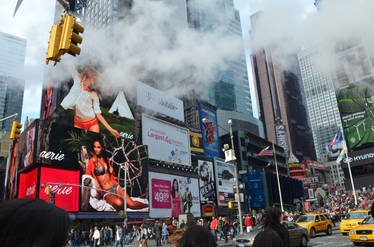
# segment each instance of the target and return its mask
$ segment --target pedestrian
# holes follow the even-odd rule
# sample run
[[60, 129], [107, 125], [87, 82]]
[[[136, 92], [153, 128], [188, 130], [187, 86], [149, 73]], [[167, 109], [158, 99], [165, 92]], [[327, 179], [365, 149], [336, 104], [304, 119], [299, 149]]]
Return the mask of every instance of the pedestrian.
[[141, 224], [140, 229], [140, 239], [141, 247], [148, 247], [148, 232], [147, 228], [144, 227], [144, 224]]
[[168, 228], [167, 224], [164, 222], [163, 221], [162, 230], [162, 237], [161, 242], [162, 244], [166, 244], [167, 242], [168, 234], [169, 236]]
[[95, 225], [94, 229], [93, 238], [93, 247], [97, 247], [99, 246], [99, 242], [101, 241], [99, 241], [101, 236], [100, 232], [97, 225], [96, 227]]
[[191, 226], [186, 230], [176, 246], [181, 247], [215, 247], [217, 246], [215, 238], [212, 234], [212, 233], [207, 230], [203, 227], [199, 226]]
[[213, 235], [215, 240], [217, 241], [217, 235], [218, 223], [218, 219], [214, 217], [212, 217], [212, 221], [210, 227], [211, 232]]
[[118, 225], [116, 225], [115, 240], [115, 247], [119, 247], [118, 246], [122, 247], [122, 236], [123, 232], [121, 227]]
[[89, 237], [88, 242], [89, 240], [89, 246], [92, 247], [93, 247], [94, 240], [93, 242], [94, 229], [91, 228], [88, 236]]
[[224, 237], [223, 230], [223, 221], [222, 217], [219, 217], [218, 220], [218, 228], [219, 238], [221, 241]]
[[253, 225], [254, 225], [252, 217], [248, 217], [250, 216], [248, 214], [245, 219], [245, 223], [246, 229], [248, 233], [252, 231]]
[[289, 237], [288, 230], [282, 226], [280, 222], [282, 217], [281, 211], [277, 208], [268, 208], [265, 213], [263, 221], [263, 231], [256, 235], [254, 240], [253, 247], [289, 247]]
[[156, 244], [156, 246], [161, 246], [161, 242], [162, 230], [162, 226], [159, 221], [156, 221], [155, 226], [154, 224], [154, 229]]
[[103, 235], [104, 234], [103, 238], [104, 246], [105, 247], [110, 245], [110, 231], [108, 226], [106, 226], [104, 227], [104, 231]]
[[23, 247], [26, 246], [66, 246], [68, 243], [69, 232], [71, 225], [68, 213], [64, 210], [52, 204], [39, 199], [15, 199], [2, 202], [0, 205], [0, 240], [1, 246]]
[[223, 224], [222, 229], [224, 237], [225, 243], [229, 242], [228, 241], [228, 235], [230, 228], [230, 226], [228, 220], [225, 218], [223, 218]]
[[133, 225], [133, 233], [134, 243], [134, 247], [137, 247], [141, 245], [141, 233], [139, 228], [135, 225]]

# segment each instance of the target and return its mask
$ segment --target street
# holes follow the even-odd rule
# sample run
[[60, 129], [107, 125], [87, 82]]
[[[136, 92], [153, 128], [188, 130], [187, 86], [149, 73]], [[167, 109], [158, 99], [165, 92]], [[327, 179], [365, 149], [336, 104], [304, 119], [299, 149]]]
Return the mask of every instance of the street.
[[338, 247], [343, 247], [354, 246], [351, 241], [350, 241], [348, 236], [344, 236], [340, 233], [339, 228], [335, 227], [331, 236], [326, 236], [326, 234], [324, 233], [320, 233], [314, 238], [310, 240], [308, 246], [313, 247], [321, 246]]

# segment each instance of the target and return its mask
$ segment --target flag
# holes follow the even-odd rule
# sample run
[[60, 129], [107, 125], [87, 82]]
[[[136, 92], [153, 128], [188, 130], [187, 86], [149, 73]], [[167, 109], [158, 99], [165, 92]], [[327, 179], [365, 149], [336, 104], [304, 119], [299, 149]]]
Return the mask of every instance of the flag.
[[271, 144], [270, 146], [269, 146], [265, 148], [259, 152], [258, 156], [273, 156], [273, 148]]
[[330, 144], [330, 148], [332, 148], [336, 142], [337, 143], [342, 142], [343, 140], [342, 134], [340, 128], [339, 128], [337, 133], [334, 138], [331, 142]]
[[347, 151], [347, 149], [345, 145], [344, 147], [340, 153], [337, 158], [336, 163], [340, 164], [343, 159], [345, 154]]

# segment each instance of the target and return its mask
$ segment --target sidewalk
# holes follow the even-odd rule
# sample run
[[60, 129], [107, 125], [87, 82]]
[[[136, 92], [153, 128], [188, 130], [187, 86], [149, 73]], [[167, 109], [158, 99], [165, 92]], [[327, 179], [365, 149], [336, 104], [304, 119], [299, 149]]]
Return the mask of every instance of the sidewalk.
[[[220, 240], [217, 242], [219, 247], [225, 247], [232, 246], [232, 242], [230, 239], [226, 244], [224, 240]], [[156, 244], [155, 240], [150, 240], [148, 241], [148, 245], [149, 247], [153, 246], [152, 247], [156, 246]], [[135, 245], [136, 244], [132, 243], [128, 245], [123, 245], [123, 247], [135, 247]], [[161, 246], [168, 247], [174, 247], [170, 244], [166, 244]], [[76, 247], [90, 247], [87, 245], [80, 245]], [[115, 247], [115, 245], [107, 245], [107, 247]], [[101, 246], [103, 246], [102, 244]]]

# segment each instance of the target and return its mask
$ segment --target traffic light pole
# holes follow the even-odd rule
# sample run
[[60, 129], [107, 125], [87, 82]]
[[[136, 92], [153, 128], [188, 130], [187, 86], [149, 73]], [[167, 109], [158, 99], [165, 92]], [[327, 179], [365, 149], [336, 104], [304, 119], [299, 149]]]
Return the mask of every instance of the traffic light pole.
[[[241, 203], [240, 192], [239, 187], [239, 183], [238, 178], [239, 180], [238, 172], [238, 168], [237, 163], [235, 160], [233, 163], [235, 166], [235, 175], [236, 189], [236, 193], [238, 196], [238, 210], [240, 229], [240, 234], [243, 234], [243, 224], [242, 220]], [[234, 155], [235, 153], [234, 144], [232, 128], [232, 122], [231, 118], [228, 122], [230, 128], [230, 132], [231, 144]]]
[[6, 199], [7, 194], [7, 186], [9, 174], [10, 165], [10, 161], [12, 154], [12, 150], [14, 143], [17, 140], [14, 140], [9, 146], [9, 154], [7, 160], [6, 168], [6, 172], [4, 181], [3, 194], [3, 198], [1, 199], [6, 200], [7, 198]]

